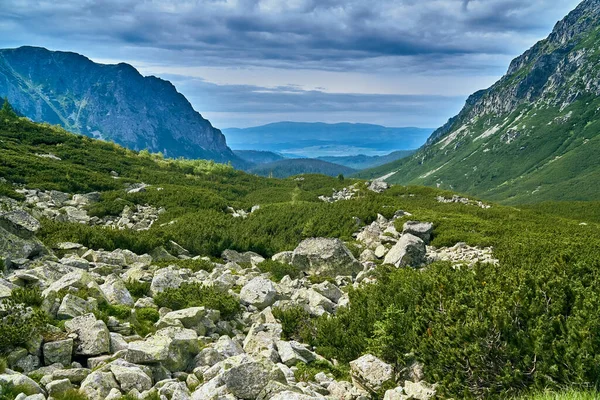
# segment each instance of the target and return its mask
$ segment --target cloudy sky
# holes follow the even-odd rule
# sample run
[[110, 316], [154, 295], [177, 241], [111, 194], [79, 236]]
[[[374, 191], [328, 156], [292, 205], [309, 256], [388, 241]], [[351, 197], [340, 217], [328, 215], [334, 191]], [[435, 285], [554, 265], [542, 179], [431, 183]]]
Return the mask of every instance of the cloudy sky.
[[578, 4], [578, 0], [168, 0], [0, 0], [0, 48], [32, 45], [81, 53], [96, 61], [106, 63], [129, 62], [146, 75], [155, 75], [171, 80], [202, 114], [220, 128], [253, 126], [276, 121], [368, 122], [390, 126], [437, 127], [460, 110], [467, 95], [490, 85], [505, 72], [510, 61], [550, 32], [554, 24]]

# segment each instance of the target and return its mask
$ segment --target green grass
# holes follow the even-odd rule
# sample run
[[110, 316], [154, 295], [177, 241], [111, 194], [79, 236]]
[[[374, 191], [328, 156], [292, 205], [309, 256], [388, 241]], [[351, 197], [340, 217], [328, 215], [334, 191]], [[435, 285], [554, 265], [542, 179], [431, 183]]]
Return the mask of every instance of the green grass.
[[556, 393], [547, 393], [537, 394], [520, 397], [514, 400], [595, 400], [600, 398], [600, 394], [595, 392], [568, 391], [570, 392]]

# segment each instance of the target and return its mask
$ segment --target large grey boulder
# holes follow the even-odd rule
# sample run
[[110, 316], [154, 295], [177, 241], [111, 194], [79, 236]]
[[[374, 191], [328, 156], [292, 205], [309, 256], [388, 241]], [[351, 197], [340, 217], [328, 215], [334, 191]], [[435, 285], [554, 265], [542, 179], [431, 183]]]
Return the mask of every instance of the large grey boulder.
[[241, 288], [240, 297], [241, 301], [246, 304], [255, 306], [259, 309], [263, 309], [271, 305], [275, 302], [276, 293], [276, 289], [273, 283], [269, 280], [261, 277], [258, 277], [253, 279]]
[[43, 291], [43, 296], [45, 297], [51, 292], [55, 292], [57, 293], [61, 291], [69, 288], [73, 288], [78, 289], [87, 288], [88, 284], [94, 284], [97, 288], [97, 284], [93, 278], [88, 272], [79, 269], [69, 272], [62, 276], [57, 280], [52, 283], [48, 288]]
[[60, 363], [64, 366], [70, 365], [73, 351], [74, 343], [73, 339], [69, 338], [68, 339], [57, 341], [45, 343], [43, 346], [43, 351], [44, 361], [45, 365], [51, 365], [56, 363]]
[[353, 382], [356, 386], [361, 387], [368, 391], [375, 392], [379, 391], [385, 383], [389, 382], [394, 378], [393, 367], [374, 356], [369, 354], [367, 354], [354, 361], [350, 362], [351, 374]]
[[34, 394], [44, 394], [44, 390], [32, 379], [22, 374], [14, 372], [0, 374], [0, 385], [3, 386], [7, 385], [18, 386], [25, 388], [29, 393]]
[[362, 270], [362, 266], [355, 258], [350, 251], [342, 241], [338, 239], [326, 238], [313, 238], [302, 241], [294, 251], [292, 259], [292, 264], [302, 270], [307, 272], [307, 274], [331, 277], [356, 275]]
[[244, 351], [248, 354], [259, 356], [269, 359], [274, 362], [278, 362], [279, 360], [276, 344], [281, 338], [283, 330], [281, 324], [275, 323], [255, 323], [250, 329], [244, 341], [243, 346]]
[[404, 391], [402, 387], [396, 387], [398, 388], [388, 390], [385, 392], [384, 399], [382, 400], [408, 400], [409, 398], [408, 396], [404, 394]]
[[134, 300], [132, 296], [126, 287], [124, 282], [117, 276], [113, 274], [108, 276], [105, 281], [104, 284], [100, 285], [100, 289], [108, 301], [110, 303], [114, 305], [124, 305], [132, 307], [134, 304]]
[[409, 398], [417, 400], [430, 400], [436, 396], [436, 390], [435, 386], [427, 384], [426, 382], [420, 382], [416, 383], [409, 381], [405, 381], [404, 387], [404, 391]]
[[171, 288], [178, 288], [184, 282], [184, 278], [182, 274], [178, 269], [171, 267], [167, 267], [156, 271], [153, 277], [150, 289], [150, 293], [152, 297], [159, 293]]
[[216, 328], [215, 323], [219, 321], [220, 317], [219, 311], [208, 309], [204, 307], [192, 307], [184, 309], [170, 312], [166, 314], [158, 321], [156, 325], [159, 329], [171, 326], [182, 326], [185, 328], [194, 330], [198, 335], [203, 336], [208, 333], [211, 333]]
[[57, 380], [50, 382], [46, 385], [46, 389], [49, 395], [55, 397], [59, 396], [72, 389], [74, 387], [68, 379], [60, 379], [62, 380]]
[[376, 180], [372, 182], [371, 182], [367, 189], [369, 190], [376, 193], [381, 193], [388, 189], [389, 187], [388, 183], [382, 180]]
[[411, 234], [404, 234], [394, 246], [387, 254], [384, 260], [384, 264], [389, 264], [398, 267], [410, 266], [413, 267], [418, 267], [424, 263], [426, 255], [426, 246], [423, 240]]
[[111, 372], [106, 372], [96, 371], [89, 374], [83, 381], [80, 388], [81, 392], [91, 400], [105, 400], [109, 395], [113, 389], [119, 389], [119, 385], [114, 376]]
[[4, 214], [0, 214], [0, 227], [13, 234], [21, 238], [26, 239], [32, 238], [37, 233], [41, 227], [40, 223], [34, 218], [26, 212], [22, 210], [16, 210]]
[[171, 371], [182, 371], [186, 369], [200, 349], [197, 333], [193, 330], [177, 327], [169, 327], [160, 330], [143, 341], [135, 341], [130, 343], [125, 356], [126, 361], [136, 364], [149, 364], [162, 363], [165, 367]]
[[57, 319], [62, 320], [72, 319], [72, 318], [93, 312], [95, 308], [95, 304], [87, 301], [79, 297], [69, 293], [62, 300], [57, 313]]
[[10, 266], [11, 260], [28, 259], [32, 259], [38, 256], [43, 255], [48, 253], [48, 251], [40, 241], [35, 238], [22, 238], [1, 228], [0, 229], [0, 259]]
[[97, 320], [93, 314], [88, 314], [71, 319], [65, 323], [65, 328], [68, 332], [77, 333], [77, 338], [75, 341], [75, 355], [92, 356], [100, 355], [109, 352], [110, 348], [110, 338], [109, 331], [105, 323], [101, 320]]
[[316, 354], [311, 351], [305, 346], [300, 343], [293, 341], [288, 342], [286, 341], [278, 341], [276, 344], [280, 358], [282, 363], [289, 367], [291, 367], [299, 363], [303, 363], [307, 364], [317, 359]]
[[116, 360], [119, 362], [115, 362], [110, 365], [110, 369], [120, 386], [121, 390], [127, 393], [134, 389], [138, 390], [140, 392], [151, 389], [153, 383], [151, 377], [147, 374], [137, 365], [125, 362], [121, 360]]
[[265, 259], [260, 255], [256, 253], [252, 252], [239, 253], [239, 252], [232, 250], [225, 250], [222, 254], [222, 259], [229, 262], [234, 262], [240, 264], [250, 264], [254, 265], [264, 261]]
[[283, 251], [285, 252], [278, 253], [274, 255], [273, 254], [272, 260], [278, 262], [285, 264], [291, 264], [292, 262], [293, 256], [293, 252], [291, 251]]
[[408, 233], [420, 238], [427, 244], [430, 242], [433, 231], [433, 223], [429, 222], [407, 221], [403, 227], [403, 232], [404, 234]]
[[284, 376], [275, 366], [271, 365], [267, 362], [247, 362], [233, 367], [224, 372], [222, 379], [230, 393], [241, 399], [254, 400], [267, 385], [269, 381], [276, 380], [285, 382]]

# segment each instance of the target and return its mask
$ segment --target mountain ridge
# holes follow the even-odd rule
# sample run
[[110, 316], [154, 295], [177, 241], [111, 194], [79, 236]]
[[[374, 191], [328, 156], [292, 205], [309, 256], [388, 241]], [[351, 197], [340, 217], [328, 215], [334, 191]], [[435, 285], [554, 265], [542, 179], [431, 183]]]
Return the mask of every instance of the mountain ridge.
[[595, 163], [593, 154], [600, 148], [600, 100], [600, 78], [596, 66], [600, 60], [600, 0], [586, 0], [556, 25], [551, 34], [511, 62], [506, 75], [489, 88], [475, 93], [469, 97], [462, 111], [433, 133], [424, 146], [412, 157], [357, 174], [361, 177], [378, 177], [388, 175], [387, 182], [402, 184], [421, 184], [459, 191], [495, 201], [512, 202], [535, 202], [547, 200], [590, 200], [599, 194], [592, 188], [600, 184], [600, 167]]
[[172, 83], [155, 76], [143, 77], [132, 65], [121, 63], [112, 65], [96, 63], [84, 56], [73, 52], [52, 51], [41, 47], [24, 46], [16, 49], [0, 49], [0, 96], [9, 98], [12, 104], [19, 112], [35, 121], [61, 125], [67, 130], [88, 136], [113, 141], [131, 149], [165, 153], [170, 157], [206, 158], [221, 162], [231, 161], [239, 165], [245, 164], [228, 148], [224, 135], [198, 113]]

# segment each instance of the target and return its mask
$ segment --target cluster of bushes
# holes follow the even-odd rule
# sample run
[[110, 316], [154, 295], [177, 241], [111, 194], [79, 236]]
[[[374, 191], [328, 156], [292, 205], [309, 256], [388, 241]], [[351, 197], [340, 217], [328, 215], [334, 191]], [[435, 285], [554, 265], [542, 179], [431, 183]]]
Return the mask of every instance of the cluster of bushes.
[[166, 307], [174, 310], [178, 310], [191, 307], [199, 307], [203, 306], [209, 309], [218, 310], [224, 319], [229, 319], [235, 316], [240, 310], [240, 305], [238, 300], [232, 296], [214, 287], [206, 286], [199, 283], [184, 283], [178, 288], [170, 288], [154, 296], [155, 303], [160, 307]]

